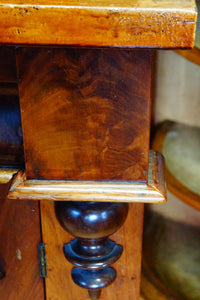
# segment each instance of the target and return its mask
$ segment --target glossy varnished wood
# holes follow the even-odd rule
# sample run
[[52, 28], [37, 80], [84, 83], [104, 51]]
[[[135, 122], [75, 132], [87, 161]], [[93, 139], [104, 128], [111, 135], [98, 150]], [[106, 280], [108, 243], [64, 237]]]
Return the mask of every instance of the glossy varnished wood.
[[76, 238], [64, 245], [64, 253], [67, 260], [75, 266], [71, 272], [73, 281], [79, 286], [88, 289], [90, 295], [92, 292], [91, 299], [94, 300], [101, 292], [101, 290], [111, 284], [116, 279], [116, 270], [111, 267], [110, 265], [116, 262], [120, 257], [123, 250], [122, 246], [117, 244], [108, 237], [116, 232], [123, 224], [127, 216], [129, 204], [125, 203], [104, 203], [72, 201], [66, 202], [60, 201], [62, 202], [55, 202], [55, 208], [56, 216], [61, 226], [68, 232]]
[[[130, 207], [127, 219], [121, 229], [111, 237], [117, 243], [123, 245], [124, 251], [121, 257], [113, 266], [117, 272], [117, 277], [114, 283], [107, 288], [102, 289], [101, 300], [105, 300], [109, 299], [118, 300], [122, 299], [127, 300], [139, 299], [140, 283], [141, 248], [143, 213], [143, 204], [131, 204]], [[43, 240], [46, 245], [47, 265], [47, 273], [46, 284], [47, 300], [54, 299], [64, 300], [81, 299], [89, 299], [87, 291], [75, 285], [71, 278], [71, 264], [67, 262], [63, 254], [63, 244], [68, 242], [73, 239], [60, 225], [57, 221], [54, 210], [54, 203], [42, 201], [41, 206]]]
[[38, 243], [41, 242], [39, 213], [38, 202], [24, 201], [20, 202], [7, 200], [6, 197], [9, 186], [9, 184], [1, 184], [0, 187], [0, 264], [3, 268], [5, 272], [5, 277], [0, 282], [0, 299], [5, 300], [10, 300], [17, 299], [22, 300], [26, 299], [35, 300], [40, 300], [44, 299], [44, 292], [43, 281], [40, 277], [40, 273], [38, 253]]
[[14, 175], [16, 175], [16, 174], [19, 170], [20, 169], [16, 169], [9, 167], [11, 168], [7, 168], [3, 167], [5, 168], [0, 168], [0, 184], [4, 184], [8, 183], [12, 180]]
[[95, 49], [72, 49], [23, 48], [19, 49], [18, 62], [20, 102], [24, 143], [27, 179], [92, 180], [132, 180], [147, 181], [148, 170], [150, 94], [151, 68], [151, 50], [145, 50]]
[[[164, 172], [164, 160], [161, 154], [156, 152], [150, 151], [149, 159], [148, 178], [148, 182], [146, 183], [130, 181], [129, 182], [115, 181], [97, 182], [99, 181], [77, 181], [33, 180], [27, 180], [26, 175], [24, 171], [19, 171], [12, 182], [8, 195], [9, 199], [16, 199], [23, 200], [21, 199], [38, 200], [71, 201], [84, 201], [117, 202], [139, 202], [154, 203], [163, 202], [166, 200], [166, 196]], [[7, 180], [8, 175], [14, 174], [11, 170], [9, 174], [3, 169], [0, 173], [0, 178]]]
[[192, 0], [161, 0], [157, 1], [149, 0], [140, 1], [120, 0], [116, 1], [104, 0], [92, 1], [94, 0], [83, 1], [69, 0], [71, 1], [55, 0], [38, 1], [28, 0], [24, 1], [16, 0], [11, 1], [7, 0], [0, 0], [0, 42], [12, 44], [39, 44], [74, 45], [111, 46], [154, 47], [189, 47], [193, 46], [196, 17], [195, 2]]

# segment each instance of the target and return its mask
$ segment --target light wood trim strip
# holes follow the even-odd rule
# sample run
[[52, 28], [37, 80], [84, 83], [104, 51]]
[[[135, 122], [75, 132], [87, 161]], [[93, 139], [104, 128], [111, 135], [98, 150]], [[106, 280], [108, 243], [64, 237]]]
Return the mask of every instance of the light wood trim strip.
[[117, 182], [77, 181], [33, 180], [26, 180], [25, 172], [21, 171], [17, 174], [12, 184], [8, 195], [9, 199], [45, 200], [62, 201], [97, 201], [114, 202], [118, 201], [123, 202], [138, 202], [151, 203], [164, 202], [166, 199], [166, 194], [164, 182], [164, 176], [163, 159], [160, 154], [150, 151], [148, 183], [136, 182]]
[[14, 175], [16, 175], [19, 171], [19, 169], [4, 168], [0, 168], [0, 184], [5, 184], [12, 180]]

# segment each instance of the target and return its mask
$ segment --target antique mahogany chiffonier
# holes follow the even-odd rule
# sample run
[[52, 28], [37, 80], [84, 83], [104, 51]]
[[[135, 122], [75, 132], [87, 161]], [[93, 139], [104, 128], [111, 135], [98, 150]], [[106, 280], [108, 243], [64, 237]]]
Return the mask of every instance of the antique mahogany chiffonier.
[[[143, 217], [143, 203], [164, 202], [166, 197], [163, 170], [163, 160], [160, 154], [149, 151], [151, 80], [152, 70], [152, 48], [192, 48], [194, 39], [196, 18], [195, 4], [193, 0], [87, 0], [0, 0], [0, 35], [1, 71], [1, 81], [5, 83], [11, 61], [16, 62], [16, 74], [10, 82], [10, 86], [17, 85], [17, 92], [9, 96], [5, 93], [0, 98], [1, 129], [0, 150], [0, 187], [1, 191], [0, 212], [0, 262], [1, 266], [0, 299], [21, 300], [65, 300], [90, 299], [139, 300]], [[11, 130], [19, 137], [10, 141]], [[17, 114], [21, 116], [21, 126], [18, 120]]]

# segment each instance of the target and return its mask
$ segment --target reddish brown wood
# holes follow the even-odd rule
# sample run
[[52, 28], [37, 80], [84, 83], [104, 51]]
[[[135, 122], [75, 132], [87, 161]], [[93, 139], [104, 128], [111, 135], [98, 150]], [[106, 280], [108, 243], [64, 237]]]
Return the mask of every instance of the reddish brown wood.
[[195, 0], [145, 0], [141, 1], [133, 0], [119, 0], [115, 1], [105, 0], [83, 0], [79, 1], [71, 0], [66, 1], [62, 0], [58, 1], [54, 0], [0, 0], [0, 42], [12, 44], [41, 44], [103, 46], [154, 47], [192, 47], [194, 39], [196, 18]]
[[19, 51], [18, 60], [19, 86], [25, 154], [27, 178], [77, 180], [134, 180], [147, 181], [149, 141], [149, 119], [151, 64], [151, 50], [131, 51], [127, 50], [107, 49], [88, 50], [84, 49], [36, 49], [24, 48]]
[[0, 282], [0, 299], [11, 299], [9, 300], [17, 299], [22, 300], [26, 299], [33, 300], [40, 300], [44, 299], [44, 292], [43, 281], [40, 277], [39, 261], [38, 254], [38, 243], [41, 242], [38, 202], [24, 201], [20, 202], [15, 200], [11, 201], [6, 199], [6, 196], [9, 184], [5, 185], [0, 185], [0, 264], [3, 268], [6, 274], [4, 278]]
[[[127, 219], [122, 227], [111, 238], [119, 244], [123, 245], [124, 249], [123, 253], [119, 260], [113, 265], [117, 272], [117, 277], [113, 284], [103, 290], [100, 299], [105, 300], [111, 299], [116, 300], [138, 300], [140, 291], [140, 277], [141, 255], [142, 228], [143, 218], [143, 204], [131, 204], [129, 210]], [[42, 201], [41, 206], [42, 227], [44, 244], [46, 244], [47, 266], [46, 290], [47, 294], [47, 300], [56, 299], [62, 300], [85, 299], [90, 300], [87, 291], [74, 284], [71, 278], [71, 264], [67, 262], [63, 254], [63, 244], [68, 242], [73, 239], [60, 225], [56, 219], [53, 202], [48, 202]]]

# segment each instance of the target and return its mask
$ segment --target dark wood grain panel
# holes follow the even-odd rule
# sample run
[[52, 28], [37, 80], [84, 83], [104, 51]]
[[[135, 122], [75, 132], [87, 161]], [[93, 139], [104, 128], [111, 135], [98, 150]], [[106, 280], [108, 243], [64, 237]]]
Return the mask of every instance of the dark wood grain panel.
[[1, 45], [0, 50], [0, 82], [6, 82], [13, 83], [17, 82], [16, 64], [16, 60], [15, 51], [14, 47], [2, 47]]
[[4, 278], [0, 282], [0, 299], [5, 300], [23, 300], [27, 299], [32, 300], [40, 300], [44, 299], [44, 294], [43, 281], [40, 277], [39, 261], [38, 256], [38, 243], [41, 242], [40, 227], [38, 202], [26, 201], [21, 202], [13, 200], [11, 201], [6, 199], [6, 196], [9, 184], [2, 184], [0, 187], [0, 264], [3, 268], [6, 274]]
[[[143, 204], [131, 204], [129, 210], [128, 217], [124, 224], [111, 238], [119, 244], [123, 245], [124, 249], [123, 253], [119, 260], [113, 265], [117, 272], [117, 279], [107, 288], [103, 288], [100, 300], [122, 300], [139, 300], [140, 286], [141, 249], [143, 216]], [[57, 299], [62, 300], [86, 299], [89, 300], [88, 291], [77, 286], [71, 279], [71, 270], [73, 266], [66, 260], [63, 251], [63, 244], [68, 242], [74, 238], [64, 230], [58, 222], [55, 215], [54, 207], [54, 203], [49, 201], [50, 202], [41, 201], [41, 214], [42, 224], [43, 240], [46, 245], [47, 265], [47, 275], [46, 282], [47, 300]]]
[[18, 59], [19, 85], [26, 166], [27, 178], [77, 180], [136, 180], [147, 181], [149, 138], [149, 116], [151, 69], [151, 50], [145, 50], [95, 49], [69, 49], [25, 48], [19, 50]]

